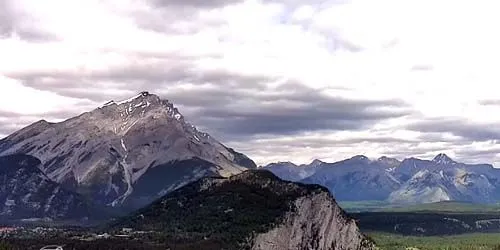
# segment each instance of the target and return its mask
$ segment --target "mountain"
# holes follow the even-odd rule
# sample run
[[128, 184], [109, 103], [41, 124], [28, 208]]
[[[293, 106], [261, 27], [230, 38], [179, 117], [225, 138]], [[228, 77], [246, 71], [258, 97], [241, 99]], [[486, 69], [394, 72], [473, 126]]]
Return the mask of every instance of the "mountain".
[[85, 217], [94, 217], [100, 215], [100, 211], [93, 208], [82, 196], [70, 191], [66, 190], [57, 183], [50, 180], [43, 172], [38, 169], [41, 163], [37, 158], [31, 156], [18, 154], [0, 157], [0, 216], [2, 220], [46, 218], [57, 219], [77, 219]]
[[177, 247], [182, 242], [198, 250], [202, 246], [215, 245], [214, 249], [273, 249], [277, 250], [294, 249], [373, 249], [373, 243], [360, 233], [355, 221], [348, 217], [335, 201], [327, 190], [321, 186], [300, 184], [281, 180], [267, 170], [250, 170], [228, 178], [204, 178], [174, 191], [130, 216], [120, 219], [110, 227], [115, 228], [130, 227], [136, 230], [153, 231], [162, 231], [165, 237], [177, 242]]
[[391, 192], [398, 189], [401, 184], [391, 173], [397, 166], [400, 162], [394, 159], [383, 157], [374, 162], [370, 160], [365, 156], [360, 155], [335, 163], [327, 163], [317, 160], [307, 165], [302, 165], [298, 166], [289, 162], [272, 163], [262, 168], [272, 172], [281, 178], [286, 180], [295, 181], [311, 184], [319, 184], [328, 188], [338, 200], [346, 201], [367, 200], [383, 200], [387, 198]]
[[479, 203], [489, 203], [498, 201], [500, 197], [500, 169], [495, 169], [492, 165], [486, 164], [467, 164], [456, 162], [444, 154], [439, 154], [431, 161], [412, 158], [404, 160], [394, 173], [398, 177], [405, 182], [400, 189], [392, 193], [388, 199], [390, 202], [405, 203], [424, 203], [453, 200], [454, 201], [467, 201]]
[[381, 160], [373, 161], [362, 155], [358, 155], [349, 159], [334, 163], [327, 163], [323, 164], [316, 170], [314, 174], [302, 180], [303, 183], [319, 184], [328, 188], [338, 200], [348, 201], [365, 200], [383, 200], [387, 198], [391, 192], [398, 189], [401, 185], [400, 181], [393, 177], [391, 173], [393, 165]]
[[[431, 160], [425, 160], [414, 158], [407, 158], [401, 162], [396, 159], [386, 157], [382, 157], [376, 160], [371, 160], [364, 156], [359, 155], [336, 163], [323, 163], [315, 168], [309, 168], [301, 169], [290, 165], [282, 164], [277, 168], [275, 164], [268, 165], [270, 170], [281, 177], [306, 183], [319, 184], [328, 188], [339, 201], [353, 201], [370, 200], [387, 201], [393, 203], [426, 203], [453, 200], [454, 201], [465, 201], [479, 203], [491, 203], [500, 201], [500, 169], [495, 169], [491, 164], [466, 164], [455, 161], [445, 154], [440, 153]], [[300, 171], [306, 171], [310, 176], [302, 179]]]
[[290, 181], [299, 181], [312, 175], [316, 171], [317, 167], [321, 165], [322, 161], [316, 160], [311, 163], [307, 165], [302, 165], [298, 166], [293, 163], [289, 162], [284, 162], [272, 163], [260, 168], [270, 171], [282, 179]]
[[205, 176], [229, 176], [240, 173], [248, 168], [256, 168], [255, 163], [247, 157], [222, 144], [208, 134], [199, 131], [192, 125], [185, 121], [183, 116], [173, 104], [147, 92], [142, 92], [136, 96], [120, 102], [111, 101], [96, 109], [59, 123], [50, 123], [42, 120], [18, 131], [0, 141], [0, 155], [19, 153], [27, 154], [39, 158], [42, 162], [40, 169], [52, 180], [71, 190], [92, 198], [95, 202], [100, 204], [130, 208], [140, 207], [181, 186]]

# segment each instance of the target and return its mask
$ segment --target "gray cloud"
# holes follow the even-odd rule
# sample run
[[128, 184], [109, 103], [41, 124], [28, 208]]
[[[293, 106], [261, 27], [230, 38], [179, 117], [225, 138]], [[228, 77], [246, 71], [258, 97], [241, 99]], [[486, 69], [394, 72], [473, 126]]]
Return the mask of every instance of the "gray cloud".
[[[173, 101], [192, 122], [227, 138], [260, 134], [290, 135], [305, 131], [328, 130], [357, 130], [371, 127], [379, 121], [408, 115], [412, 112], [404, 101], [397, 100], [374, 101], [364, 100], [353, 100], [327, 96], [300, 83], [290, 82], [277, 88], [270, 88], [268, 84], [281, 79], [258, 75], [250, 76], [242, 75], [222, 70], [205, 71], [196, 69], [189, 60], [175, 64], [170, 64], [171, 58], [158, 64], [130, 65], [124, 68], [111, 69], [105, 71], [74, 74], [66, 73], [57, 73], [29, 72], [21, 74], [12, 74], [8, 76], [21, 80], [26, 86], [54, 92], [71, 97], [84, 98], [98, 102], [102, 102], [112, 99], [126, 98], [132, 94], [144, 90], [162, 94], [162, 96]], [[103, 95], [101, 81], [117, 83], [113, 87], [122, 91], [114, 96]], [[187, 91], [180, 86], [188, 83], [196, 86]]]
[[[204, 105], [208, 103], [215, 104], [237, 95], [246, 95], [245, 91], [265, 90], [265, 83], [277, 80], [270, 77], [262, 76], [245, 76], [223, 70], [215, 70], [209, 71], [197, 70], [193, 63], [179, 61], [176, 65], [170, 58], [160, 63], [152, 64], [128, 65], [124, 67], [109, 69], [103, 71], [71, 73], [67, 72], [26, 72], [10, 74], [6, 74], [7, 76], [21, 81], [26, 86], [41, 90], [47, 90], [64, 96], [87, 99], [97, 102], [103, 102], [112, 99], [117, 100], [126, 98], [140, 91], [145, 90], [155, 93], [165, 92], [187, 83], [199, 86], [209, 84], [214, 85], [215, 90], [192, 90], [193, 92], [202, 91], [206, 93], [199, 93], [199, 97], [191, 100], [188, 106]], [[223, 89], [231, 90], [234, 94], [226, 97], [224, 92], [217, 91]], [[109, 88], [109, 95], [102, 91]], [[103, 86], [102, 81], [108, 82]], [[184, 98], [191, 99], [193, 96]]]
[[221, 7], [232, 4], [239, 3], [243, 2], [243, 0], [150, 0], [149, 2], [156, 7], [162, 7], [166, 8], [177, 7], [183, 7], [204, 8], [214, 8]]
[[5, 37], [9, 37], [15, 34], [22, 40], [26, 40], [32, 42], [41, 42], [57, 40], [56, 36], [41, 29], [36, 26], [36, 20], [29, 16], [17, 10], [13, 7], [12, 0], [0, 0], [0, 38]]
[[431, 65], [427, 64], [416, 64], [411, 67], [411, 71], [431, 71], [435, 68]]
[[[164, 33], [175, 34], [192, 34], [200, 31], [210, 26], [221, 24], [219, 21], [210, 20], [199, 20], [199, 12], [219, 8], [232, 4], [243, 2], [243, 0], [185, 0], [149, 0], [146, 2], [151, 8], [147, 10], [136, 10], [131, 13], [131, 15], [139, 27], [143, 29]], [[177, 26], [178, 24], [182, 24], [182, 29]]]
[[[391, 144], [396, 143], [402, 144], [405, 143], [415, 143], [415, 141], [396, 138], [385, 136], [378, 137], [376, 136], [366, 136], [368, 137], [352, 138], [335, 138], [337, 139], [329, 138], [302, 138], [299, 140], [287, 141], [286, 146], [294, 150], [298, 148], [312, 148], [337, 147], [347, 147], [363, 143]], [[269, 144], [269, 141], [265, 140], [259, 143], [259, 148], [265, 146], [265, 144]], [[330, 131], [319, 131], [319, 133], [323, 133], [327, 134], [332, 132]]]
[[479, 101], [480, 106], [481, 105], [490, 106], [499, 106], [500, 104], [500, 100], [488, 99], [490, 100], [483, 100]]
[[366, 129], [381, 120], [399, 117], [412, 113], [404, 102], [396, 100], [376, 101], [357, 101], [326, 96], [317, 91], [300, 84], [288, 83], [278, 89], [266, 89], [263, 84], [261, 91], [250, 91], [236, 87], [228, 88], [219, 88], [210, 90], [196, 89], [188, 92], [172, 91], [166, 95], [176, 103], [185, 107], [197, 107], [189, 115], [194, 122], [224, 133], [224, 135], [249, 136], [257, 134], [290, 135], [306, 131], [329, 130], [353, 130]]
[[460, 119], [441, 118], [439, 119], [430, 119], [417, 122], [410, 125], [408, 127], [410, 130], [428, 133], [443, 133], [448, 132], [456, 136], [459, 136], [465, 139], [477, 141], [481, 141], [496, 140], [500, 139], [500, 130], [497, 125], [493, 124], [484, 124], [474, 123]]
[[0, 37], [3, 37], [9, 35], [13, 29], [13, 16], [12, 16], [10, 4], [6, 1], [0, 1], [0, 12]]
[[454, 138], [447, 137], [443, 132], [427, 132], [418, 136], [418, 140], [420, 141], [427, 142], [438, 142], [457, 143], [462, 143], [467, 141], [468, 139], [462, 137]]
[[[464, 149], [458, 149], [453, 151], [457, 154], [457, 158], [467, 162], [468, 163], [492, 163], [491, 160], [497, 158], [497, 155], [500, 154], [500, 149], [489, 149], [468, 148]], [[487, 159], [492, 159], [488, 161], [484, 160]]]
[[[167, 34], [193, 34], [215, 27], [223, 27], [227, 25], [224, 20], [218, 20], [201, 18], [198, 14], [203, 11], [216, 9], [230, 5], [244, 2], [244, 0], [190, 0], [186, 1], [178, 0], [150, 0], [151, 9], [146, 11], [137, 11], [132, 14], [137, 25], [141, 28]], [[284, 1], [282, 0], [263, 0], [262, 2], [266, 4], [280, 4], [284, 9], [280, 22], [300, 26], [306, 30], [313, 30], [324, 37], [326, 44], [331, 51], [344, 50], [354, 52], [362, 51], [362, 47], [354, 43], [343, 38], [333, 30], [329, 28], [323, 29], [311, 25], [310, 21], [304, 20], [303, 21], [291, 20], [291, 14], [298, 8], [305, 5], [312, 6], [318, 11], [332, 5], [343, 4], [350, 1], [346, 0], [335, 0], [331, 1], [319, 0], [314, 0], [306, 2], [299, 0]], [[222, 41], [226, 39], [225, 34], [219, 34], [218, 39]]]

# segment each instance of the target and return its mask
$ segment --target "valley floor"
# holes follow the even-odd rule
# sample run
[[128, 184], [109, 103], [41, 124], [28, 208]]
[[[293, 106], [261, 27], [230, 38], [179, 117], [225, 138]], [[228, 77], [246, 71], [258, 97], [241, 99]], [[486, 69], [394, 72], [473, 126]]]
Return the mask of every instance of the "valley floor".
[[500, 233], [483, 233], [467, 234], [448, 236], [430, 236], [426, 237], [418, 236], [407, 236], [392, 234], [377, 232], [370, 232], [365, 233], [374, 240], [378, 248], [382, 250], [405, 250], [409, 249], [416, 250], [416, 249], [423, 250], [500, 250]]

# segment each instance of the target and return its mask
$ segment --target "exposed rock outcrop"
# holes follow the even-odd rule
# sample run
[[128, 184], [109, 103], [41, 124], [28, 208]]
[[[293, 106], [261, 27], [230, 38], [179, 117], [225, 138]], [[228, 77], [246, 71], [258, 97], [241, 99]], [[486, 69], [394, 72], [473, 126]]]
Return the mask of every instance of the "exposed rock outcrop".
[[276, 250], [299, 249], [332, 250], [337, 249], [372, 249], [373, 243], [366, 239], [360, 232], [354, 220], [347, 217], [342, 209], [334, 202], [327, 192], [298, 198], [294, 203], [295, 211], [287, 213], [281, 225], [265, 233], [259, 234], [254, 240], [252, 250]]

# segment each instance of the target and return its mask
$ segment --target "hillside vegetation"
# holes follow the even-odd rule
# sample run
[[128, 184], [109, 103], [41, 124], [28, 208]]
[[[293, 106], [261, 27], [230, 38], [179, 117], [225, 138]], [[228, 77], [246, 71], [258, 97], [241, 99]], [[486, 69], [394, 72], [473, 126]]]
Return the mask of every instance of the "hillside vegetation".
[[444, 201], [432, 203], [412, 204], [414, 205], [389, 203], [385, 201], [374, 201], [368, 200], [366, 201], [340, 201], [338, 202], [341, 207], [348, 212], [354, 213], [363, 212], [413, 212], [458, 213], [500, 213], [500, 204], [480, 204], [468, 202], [452, 201]]
[[449, 201], [442, 201], [442, 202], [419, 204], [402, 207], [386, 207], [378, 210], [380, 211], [389, 212], [434, 212], [457, 213], [500, 213], [500, 204], [478, 204], [465, 202]]

